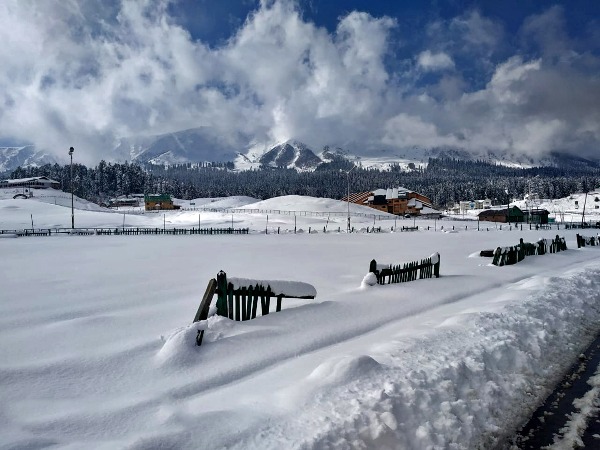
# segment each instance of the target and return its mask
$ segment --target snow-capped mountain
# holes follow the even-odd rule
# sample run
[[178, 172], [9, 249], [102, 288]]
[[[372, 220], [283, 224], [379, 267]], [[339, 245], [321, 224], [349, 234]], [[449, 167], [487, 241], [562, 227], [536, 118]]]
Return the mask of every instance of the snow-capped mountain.
[[10, 172], [20, 166], [40, 166], [46, 164], [53, 164], [57, 162], [53, 156], [47, 152], [37, 151], [33, 145], [26, 145], [28, 146], [14, 147], [0, 147], [0, 173], [5, 172]]
[[[281, 168], [290, 168], [302, 171], [312, 171], [324, 163], [350, 162], [365, 168], [388, 170], [393, 167], [409, 170], [424, 168], [430, 158], [449, 157], [464, 160], [477, 160], [519, 168], [527, 168], [537, 166], [554, 166], [566, 169], [585, 166], [600, 167], [600, 158], [592, 160], [567, 154], [555, 153], [534, 157], [527, 155], [500, 151], [482, 150], [477, 152], [448, 148], [424, 148], [386, 149], [364, 152], [357, 149], [349, 150], [333, 144], [324, 146], [320, 152], [316, 152], [304, 143], [294, 139], [269, 145], [250, 143], [246, 136], [221, 136], [212, 128], [200, 127], [172, 133], [152, 136], [122, 138], [116, 143], [111, 152], [103, 155], [103, 159], [110, 161], [127, 161], [144, 163], [167, 164], [234, 161], [236, 169], [240, 171], [264, 167]], [[0, 147], [0, 173], [13, 170], [20, 166], [36, 166], [59, 161], [48, 152], [37, 151], [32, 145], [19, 147]]]
[[323, 162], [315, 153], [304, 144], [298, 141], [292, 140], [276, 145], [261, 156], [259, 162], [264, 166], [286, 168], [291, 168], [299, 170], [314, 170], [317, 166]]
[[117, 158], [140, 162], [148, 162], [156, 164], [172, 164], [192, 162], [223, 162], [235, 160], [237, 147], [223, 138], [214, 134], [209, 128], [201, 127], [167, 134], [145, 137], [122, 138], [118, 143], [114, 151]]

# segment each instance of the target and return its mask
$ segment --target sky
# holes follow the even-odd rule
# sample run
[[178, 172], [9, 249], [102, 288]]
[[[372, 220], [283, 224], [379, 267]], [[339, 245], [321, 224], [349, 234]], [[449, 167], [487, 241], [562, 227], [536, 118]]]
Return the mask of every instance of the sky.
[[561, 150], [584, 156], [598, 156], [600, 133], [600, 2], [586, 1], [553, 2], [549, 1], [422, 1], [228, 0], [53, 1], [7, 0], [0, 3], [0, 63], [0, 145], [32, 144], [66, 159], [69, 146], [73, 146], [87, 163], [109, 158], [120, 138], [155, 135], [200, 127], [238, 151], [297, 138], [318, 151], [325, 145], [340, 146], [363, 155], [391, 149], [448, 147], [476, 152], [490, 150], [537, 156]]
[[[4, 449], [193, 449], [269, 450], [292, 449], [475, 449], [508, 448], [515, 434], [576, 360], [596, 372], [597, 362], [579, 356], [597, 336], [600, 325], [600, 246], [576, 247], [576, 229], [528, 230], [519, 231], [463, 221], [415, 219], [419, 232], [389, 232], [397, 218], [377, 220], [382, 233], [365, 233], [373, 224], [371, 217], [351, 216], [357, 233], [344, 233], [346, 204], [337, 200], [298, 196], [282, 196], [258, 202], [250, 198], [196, 199], [195, 204], [267, 209], [270, 213], [202, 211], [202, 228], [250, 227], [249, 235], [143, 236], [60, 235], [18, 238], [13, 234], [0, 235], [2, 287], [0, 296], [0, 447]], [[273, 298], [269, 314], [241, 322], [215, 316], [215, 296], [208, 321], [192, 323], [208, 283], [222, 269], [230, 281], [235, 277], [310, 283], [317, 291], [316, 299], [283, 299], [280, 313]], [[31, 199], [13, 199], [12, 189], [0, 189], [0, 228], [7, 229], [69, 227], [71, 222], [70, 193], [54, 190], [37, 190]], [[76, 227], [149, 227], [186, 228], [198, 226], [199, 211], [181, 210], [142, 214], [120, 214], [74, 197]], [[551, 409], [557, 434], [547, 429], [546, 436], [559, 442], [550, 449], [572, 449], [596, 411], [599, 379], [578, 394], [572, 408]], [[371, 285], [370, 260], [382, 264], [400, 264], [425, 258], [439, 252], [440, 277], [382, 286]], [[568, 251], [527, 257], [516, 265], [498, 267], [479, 255], [480, 250], [552, 238], [558, 234], [567, 240]], [[571, 197], [558, 200], [572, 212], [578, 212]], [[195, 345], [198, 329], [205, 329], [201, 347]], [[275, 214], [271, 211], [305, 211], [305, 215]], [[363, 205], [352, 205], [353, 212], [375, 211]], [[398, 226], [414, 221], [398, 218]]]

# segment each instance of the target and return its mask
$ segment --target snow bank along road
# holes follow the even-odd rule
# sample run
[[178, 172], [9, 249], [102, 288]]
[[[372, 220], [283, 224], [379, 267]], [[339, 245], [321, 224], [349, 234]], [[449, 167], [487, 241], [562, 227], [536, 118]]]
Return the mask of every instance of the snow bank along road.
[[[493, 267], [488, 259], [473, 256], [482, 249], [555, 236], [556, 232], [472, 232], [450, 233], [210, 236], [82, 237], [0, 239], [0, 447], [39, 448], [52, 445], [64, 448], [220, 448], [259, 449], [304, 448], [488, 448], [506, 443], [596, 334], [600, 323], [600, 248], [576, 249], [575, 232], [563, 231], [570, 250], [557, 254], [529, 257], [516, 266]], [[285, 299], [282, 312], [241, 323], [211, 316], [202, 347], [194, 347], [196, 328], [190, 324], [207, 282], [222, 268], [231, 276], [308, 281], [318, 289], [316, 300]], [[370, 261], [401, 262], [423, 258], [435, 252], [441, 253], [441, 278], [394, 285], [360, 287]]]

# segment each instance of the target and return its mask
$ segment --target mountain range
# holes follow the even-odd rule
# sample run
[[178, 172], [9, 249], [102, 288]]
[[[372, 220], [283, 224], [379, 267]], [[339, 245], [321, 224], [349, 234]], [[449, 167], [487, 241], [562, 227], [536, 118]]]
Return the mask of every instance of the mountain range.
[[[318, 152], [304, 143], [294, 139], [269, 145], [253, 145], [248, 149], [240, 151], [239, 143], [244, 141], [243, 137], [237, 136], [228, 139], [214, 134], [210, 129], [202, 127], [178, 132], [146, 137], [122, 138], [104, 159], [108, 161], [126, 161], [167, 165], [186, 163], [234, 161], [237, 170], [245, 170], [263, 168], [287, 168], [302, 171], [313, 171], [321, 164], [342, 161], [350, 162], [368, 168], [388, 169], [393, 166], [412, 169], [425, 166], [429, 158], [450, 157], [463, 160], [478, 160], [515, 167], [556, 166], [565, 168], [586, 166], [600, 167], [600, 159], [592, 160], [566, 154], [556, 153], [535, 157], [507, 152], [490, 151], [486, 150], [476, 153], [459, 149], [439, 148], [430, 149], [414, 148], [393, 150], [383, 149], [376, 153], [352, 153], [337, 146], [325, 146]], [[37, 150], [32, 144], [20, 147], [0, 147], [0, 173], [10, 172], [20, 166], [38, 166], [49, 163], [60, 162], [50, 153]]]

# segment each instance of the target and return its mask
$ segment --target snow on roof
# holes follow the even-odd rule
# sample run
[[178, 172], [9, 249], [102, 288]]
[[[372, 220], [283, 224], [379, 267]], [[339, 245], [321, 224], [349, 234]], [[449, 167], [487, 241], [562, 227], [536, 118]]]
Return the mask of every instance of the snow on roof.
[[410, 193], [415, 192], [403, 187], [398, 187], [396, 188], [378, 189], [373, 191], [373, 195], [378, 196], [386, 196], [386, 199], [395, 199], [401, 196], [405, 196]]
[[440, 211], [430, 207], [426, 206], [422, 206], [420, 213], [422, 215], [426, 215], [441, 214], [441, 212]]
[[38, 181], [43, 180], [48, 181], [52, 183], [59, 183], [59, 182], [48, 178], [48, 177], [44, 176], [41, 176], [37, 177], [33, 177], [16, 179], [12, 179], [0, 180], [0, 182], [11, 184], [23, 183], [33, 181]]

